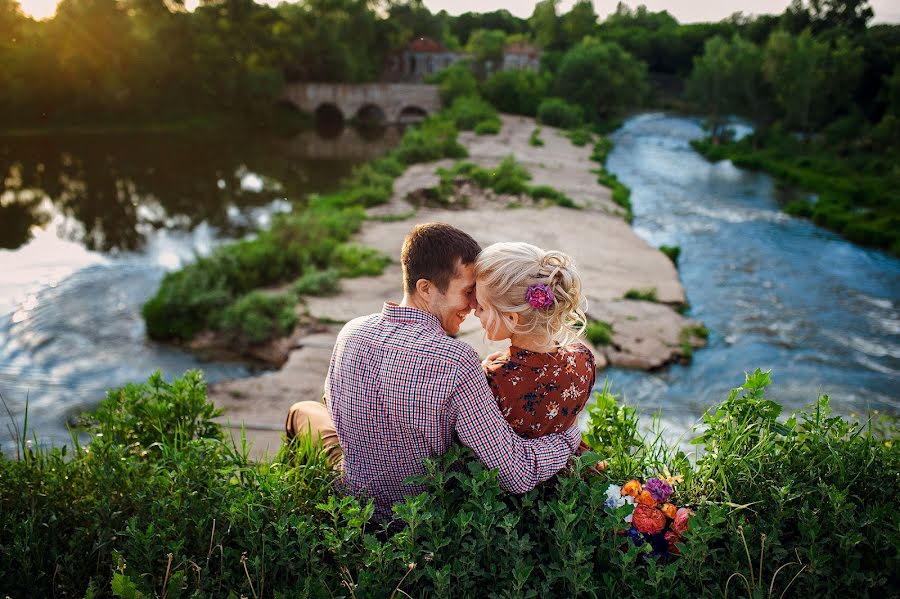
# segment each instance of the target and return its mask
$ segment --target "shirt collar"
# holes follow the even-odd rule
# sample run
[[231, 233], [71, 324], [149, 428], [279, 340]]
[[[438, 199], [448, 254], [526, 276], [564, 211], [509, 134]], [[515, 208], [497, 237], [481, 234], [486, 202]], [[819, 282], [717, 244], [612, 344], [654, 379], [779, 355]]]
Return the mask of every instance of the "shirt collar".
[[437, 317], [430, 313], [420, 309], [412, 307], [404, 307], [392, 302], [385, 302], [382, 311], [382, 316], [389, 320], [402, 322], [422, 324], [430, 328], [438, 330], [446, 334]]

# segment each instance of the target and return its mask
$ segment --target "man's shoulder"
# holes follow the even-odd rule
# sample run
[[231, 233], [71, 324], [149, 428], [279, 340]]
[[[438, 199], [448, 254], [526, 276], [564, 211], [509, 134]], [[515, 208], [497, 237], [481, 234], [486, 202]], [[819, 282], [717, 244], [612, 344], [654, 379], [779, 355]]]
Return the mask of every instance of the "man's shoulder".
[[469, 344], [417, 323], [386, 320], [380, 312], [356, 318], [346, 323], [338, 336], [346, 339], [350, 337], [364, 337], [371, 340], [390, 329], [389, 342], [404, 350], [418, 353], [424, 357], [451, 364], [462, 368], [474, 365], [480, 368], [480, 359], [474, 348]]

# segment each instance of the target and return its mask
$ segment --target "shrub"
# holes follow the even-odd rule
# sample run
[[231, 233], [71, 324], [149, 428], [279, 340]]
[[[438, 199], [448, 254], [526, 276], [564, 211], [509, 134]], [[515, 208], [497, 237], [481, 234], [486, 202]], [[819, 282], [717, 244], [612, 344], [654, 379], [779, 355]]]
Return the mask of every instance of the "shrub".
[[539, 127], [533, 130], [529, 138], [529, 144], [535, 147], [539, 147], [545, 144], [540, 136], [541, 130]]
[[427, 78], [428, 83], [438, 84], [440, 97], [444, 106], [451, 106], [457, 98], [479, 95], [477, 82], [467, 62], [458, 62]]
[[342, 277], [375, 276], [381, 274], [386, 266], [391, 262], [390, 258], [373, 249], [355, 244], [342, 244], [335, 249], [333, 260]]
[[529, 195], [535, 199], [546, 199], [562, 207], [569, 208], [580, 208], [573, 199], [557, 189], [547, 186], [531, 186], [528, 190]]
[[[593, 448], [551, 479], [520, 496], [501, 491], [495, 472], [487, 469], [465, 448], [456, 447], [444, 456], [425, 461], [424, 474], [414, 478], [426, 491], [395, 505], [395, 527], [372, 521], [372, 505], [335, 491], [335, 476], [320, 447], [301, 435], [272, 460], [249, 461], [245, 444], [225, 442], [198, 372], [166, 384], [157, 373], [145, 384], [114, 390], [88, 420], [88, 445], [38, 450], [19, 461], [0, 456], [0, 578], [9, 596], [126, 596], [129, 589], [147, 596], [331, 596], [350, 586], [357, 596], [502, 596], [722, 597], [744, 575], [753, 595], [817, 596], [891, 596], [895, 583], [897, 511], [891, 499], [900, 493], [900, 449], [894, 440], [900, 430], [893, 421], [849, 422], [831, 415], [827, 396], [806, 411], [783, 418], [780, 406], [765, 397], [770, 375], [756, 370], [720, 404], [707, 411], [698, 441], [707, 449], [693, 461], [665, 443], [657, 430], [643, 432], [636, 410], [619, 402], [606, 383], [589, 408], [585, 439]], [[684, 478], [675, 488], [674, 502], [695, 509], [679, 558], [663, 563], [619, 535], [628, 506], [614, 513], [605, 507], [608, 485], [667, 473]], [[610, 467], [598, 476], [587, 469], [602, 456]]]
[[547, 125], [566, 129], [578, 127], [583, 123], [583, 113], [580, 107], [571, 104], [560, 98], [548, 98], [542, 101], [538, 109], [537, 116], [540, 122]]
[[311, 270], [305, 273], [294, 282], [293, 291], [298, 295], [321, 296], [333, 295], [338, 292], [340, 281], [340, 272], [335, 269], [328, 269], [324, 270]]
[[477, 135], [486, 135], [499, 133], [502, 127], [502, 124], [499, 118], [495, 118], [482, 121], [475, 126], [474, 131]]
[[588, 322], [586, 330], [586, 337], [593, 345], [598, 347], [608, 345], [610, 345], [612, 341], [612, 325], [606, 322], [592, 320]]
[[534, 117], [537, 113], [541, 100], [546, 97], [550, 82], [550, 74], [545, 72], [540, 73], [528, 70], [499, 70], [482, 83], [481, 88], [482, 96], [499, 110], [503, 112]]
[[450, 118], [460, 130], [473, 130], [481, 123], [487, 121], [499, 121], [496, 109], [478, 96], [466, 96], [457, 98], [446, 112], [448, 118]]
[[417, 126], [406, 130], [399, 146], [395, 151], [396, 158], [404, 164], [409, 165], [417, 163], [434, 161], [443, 158], [463, 158], [467, 156], [467, 152], [464, 147], [457, 142], [457, 129], [452, 121], [442, 118], [433, 117], [426, 120]]
[[573, 144], [580, 147], [589, 144], [593, 139], [593, 134], [590, 129], [583, 127], [578, 127], [580, 128], [570, 130], [567, 134], [568, 137]]
[[254, 343], [259, 343], [275, 337], [281, 337], [290, 333], [298, 321], [295, 311], [296, 297], [290, 293], [276, 294], [254, 291], [242, 297], [223, 311], [219, 328], [233, 340]]

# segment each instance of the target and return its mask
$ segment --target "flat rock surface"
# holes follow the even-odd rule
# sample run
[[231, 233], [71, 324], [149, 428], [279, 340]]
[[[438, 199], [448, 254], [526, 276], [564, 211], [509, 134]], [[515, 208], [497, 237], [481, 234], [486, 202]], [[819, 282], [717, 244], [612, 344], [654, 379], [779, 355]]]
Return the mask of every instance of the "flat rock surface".
[[[470, 150], [470, 160], [489, 169], [511, 153], [533, 174], [532, 185], [547, 184], [564, 192], [582, 206], [581, 210], [527, 203], [513, 209], [503, 197], [488, 193], [470, 203], [470, 209], [416, 208], [405, 198], [437, 184], [436, 168], [453, 166], [450, 160], [412, 166], [395, 181], [392, 201], [369, 210], [371, 220], [366, 221], [354, 241], [378, 249], [395, 260], [380, 276], [341, 280], [341, 290], [336, 296], [306, 299], [306, 310], [312, 319], [330, 323], [322, 332], [297, 338], [283, 368], [254, 377], [211, 385], [210, 397], [225, 410], [234, 434], [239, 437], [241, 423], [246, 424], [248, 437], [253, 441], [252, 455], [274, 454], [280, 442], [280, 432], [289, 406], [299, 400], [320, 399], [332, 348], [340, 324], [358, 316], [378, 312], [385, 301], [399, 301], [403, 295], [399, 255], [403, 238], [415, 223], [437, 221], [449, 223], [470, 233], [483, 247], [499, 241], [522, 240], [544, 248], [561, 250], [573, 256], [581, 274], [588, 302], [588, 317], [612, 324], [612, 345], [596, 348], [598, 368], [613, 365], [645, 369], [657, 368], [680, 357], [682, 328], [699, 323], [684, 318], [671, 305], [685, 303], [685, 295], [674, 266], [666, 256], [639, 238], [621, 217], [622, 209], [611, 201], [610, 191], [596, 183], [596, 163], [590, 161], [591, 146], [576, 147], [557, 129], [540, 127], [545, 146], [533, 147], [527, 142], [536, 125], [531, 118], [504, 116], [501, 133], [493, 137], [462, 133], [459, 140]], [[463, 324], [458, 338], [472, 344], [482, 357], [508, 344], [487, 342], [477, 319], [471, 315]], [[628, 290], [655, 289], [660, 303], [622, 299]]]

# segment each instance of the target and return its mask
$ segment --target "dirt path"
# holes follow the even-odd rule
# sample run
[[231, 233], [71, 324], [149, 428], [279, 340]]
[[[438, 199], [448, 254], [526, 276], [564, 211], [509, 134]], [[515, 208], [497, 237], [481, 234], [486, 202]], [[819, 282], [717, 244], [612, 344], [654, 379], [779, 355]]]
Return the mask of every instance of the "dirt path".
[[[416, 222], [445, 221], [470, 233], [483, 246], [500, 241], [521, 240], [568, 253], [576, 259], [588, 297], [588, 317], [612, 324], [612, 345], [595, 349], [599, 368], [609, 364], [651, 370], [681, 357], [683, 328], [699, 324], [680, 315], [673, 307], [686, 301], [676, 270], [668, 258], [639, 238], [622, 218], [623, 209], [612, 202], [609, 190], [597, 184], [590, 146], [576, 147], [558, 130], [542, 126], [543, 147], [533, 147], [528, 140], [536, 125], [532, 119], [504, 116], [502, 132], [495, 136], [460, 135], [460, 142], [468, 148], [471, 161], [487, 168], [511, 154], [532, 174], [533, 185], [549, 185], [563, 192], [584, 208], [580, 210], [537, 204], [517, 198], [470, 190], [469, 209], [415, 208], [405, 200], [410, 193], [437, 185], [436, 168], [453, 164], [449, 161], [412, 166], [395, 182], [393, 200], [370, 211], [371, 216], [355, 239], [360, 243], [380, 250], [395, 260], [381, 276], [344, 280], [338, 296], [309, 299], [303, 308], [315, 321], [340, 324], [358, 316], [379, 311], [384, 301], [399, 301], [402, 296], [402, 280], [398, 260], [403, 237]], [[225, 410], [233, 429], [239, 437], [241, 422], [247, 427], [247, 435], [253, 442], [252, 455], [273, 454], [280, 445], [280, 434], [288, 407], [295, 401], [320, 398], [330, 355], [339, 324], [327, 324], [311, 334], [297, 336], [285, 364], [280, 370], [211, 386], [210, 397]], [[503, 345], [485, 343], [478, 320], [471, 316], [463, 325], [460, 336], [484, 355]], [[621, 299], [629, 289], [655, 289], [660, 303]], [[690, 343], [699, 347], [703, 341], [695, 338]]]

